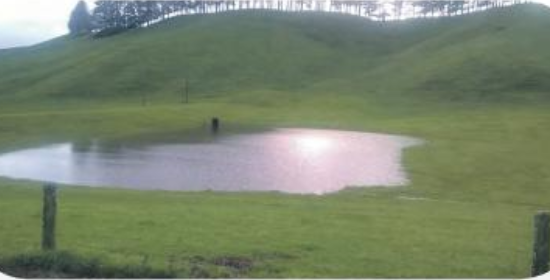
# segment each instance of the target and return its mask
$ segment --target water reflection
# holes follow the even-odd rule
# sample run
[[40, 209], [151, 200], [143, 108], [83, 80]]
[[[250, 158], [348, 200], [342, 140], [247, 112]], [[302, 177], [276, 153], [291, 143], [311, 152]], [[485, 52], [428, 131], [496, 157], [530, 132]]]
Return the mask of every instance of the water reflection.
[[390, 186], [406, 184], [407, 179], [400, 165], [401, 149], [420, 143], [417, 139], [398, 136], [342, 131], [293, 129], [278, 129], [269, 132], [221, 137], [214, 142], [178, 144], [149, 144], [138, 147], [127, 146], [105, 149], [96, 142], [76, 145], [67, 143], [19, 151], [0, 155], [0, 176], [94, 186], [115, 186], [144, 189], [187, 190], [215, 190], [232, 191], [243, 190], [266, 191], [273, 190], [294, 193], [314, 193], [319, 194], [336, 191], [346, 186]]
[[319, 135], [306, 135], [308, 134], [296, 137], [295, 141], [299, 152], [305, 157], [312, 157], [316, 156], [321, 155], [328, 152], [327, 150], [334, 144], [331, 139], [325, 136]]

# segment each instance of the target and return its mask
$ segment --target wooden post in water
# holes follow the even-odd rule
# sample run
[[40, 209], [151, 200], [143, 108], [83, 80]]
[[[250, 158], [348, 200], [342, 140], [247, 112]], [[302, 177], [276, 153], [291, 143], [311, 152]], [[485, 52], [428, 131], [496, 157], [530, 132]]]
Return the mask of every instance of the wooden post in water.
[[549, 271], [550, 251], [550, 213], [547, 211], [540, 211], [535, 215], [534, 220], [534, 231], [533, 260], [531, 274], [533, 277], [541, 275]]
[[57, 187], [53, 184], [46, 184], [43, 188], [43, 213], [42, 236], [42, 250], [55, 250], [56, 243], [55, 240], [55, 234], [56, 214], [57, 206], [56, 195], [56, 191]]
[[217, 117], [213, 117], [215, 118], [212, 118], [211, 123], [211, 128], [213, 132], [217, 132], [219, 129], [220, 122], [218, 118]]

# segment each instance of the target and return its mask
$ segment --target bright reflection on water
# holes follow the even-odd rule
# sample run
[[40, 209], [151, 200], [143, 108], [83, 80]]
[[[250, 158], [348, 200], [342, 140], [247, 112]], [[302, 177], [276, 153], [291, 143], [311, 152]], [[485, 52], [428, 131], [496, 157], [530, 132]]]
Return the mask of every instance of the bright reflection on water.
[[244, 190], [265, 191], [272, 190], [293, 193], [312, 193], [319, 194], [337, 191], [347, 186], [393, 186], [407, 184], [407, 178], [401, 167], [400, 161], [403, 148], [419, 144], [419, 140], [401, 136], [343, 131], [298, 129], [278, 129], [269, 132], [222, 137], [210, 143], [164, 144], [145, 145], [138, 148], [123, 147], [107, 150], [97, 145], [81, 148], [69, 143], [60, 144], [18, 151], [0, 155], [0, 176], [71, 184], [97, 186], [116, 186], [140, 189], [189, 190], [216, 190], [231, 191]]

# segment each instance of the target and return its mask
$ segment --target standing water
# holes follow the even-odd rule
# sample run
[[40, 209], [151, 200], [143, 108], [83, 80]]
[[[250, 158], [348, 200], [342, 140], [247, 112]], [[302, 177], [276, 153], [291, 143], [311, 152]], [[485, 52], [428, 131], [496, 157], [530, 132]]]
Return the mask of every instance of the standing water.
[[59, 144], [17, 151], [0, 155], [0, 176], [90, 186], [115, 186], [139, 189], [241, 191], [279, 191], [291, 193], [311, 193], [320, 194], [338, 191], [347, 186], [394, 186], [406, 184], [407, 178], [401, 166], [402, 149], [419, 144], [419, 140], [407, 137], [379, 134], [330, 130], [290, 129], [277, 129], [269, 132], [222, 137], [208, 143], [156, 144], [143, 145], [138, 148], [122, 147], [115, 150], [106, 150], [96, 145], [83, 150], [70, 143]]

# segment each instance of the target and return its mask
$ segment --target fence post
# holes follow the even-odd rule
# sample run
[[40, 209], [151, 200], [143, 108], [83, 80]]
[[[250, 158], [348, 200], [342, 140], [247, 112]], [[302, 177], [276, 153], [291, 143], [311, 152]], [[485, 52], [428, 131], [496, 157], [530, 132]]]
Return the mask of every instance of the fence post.
[[185, 103], [189, 103], [188, 85], [188, 82], [185, 78], [183, 81], [183, 92], [184, 96], [182, 102]]
[[550, 237], [550, 213], [547, 211], [540, 211], [535, 215], [534, 220], [534, 232], [533, 255], [533, 260], [531, 273], [532, 277], [544, 274], [549, 271], [550, 245], [549, 239]]
[[53, 184], [46, 184], [43, 188], [43, 208], [42, 241], [42, 250], [55, 250], [55, 244], [56, 246], [55, 237], [56, 211], [57, 210], [56, 191], [57, 187]]
[[212, 118], [211, 123], [211, 128], [213, 132], [217, 132], [219, 130], [220, 122], [218, 118], [217, 117], [213, 117], [215, 118]]

